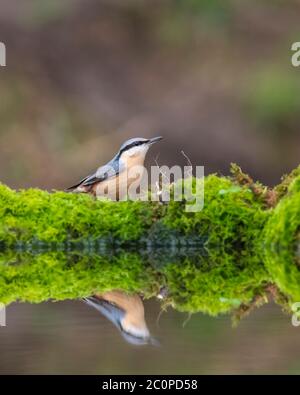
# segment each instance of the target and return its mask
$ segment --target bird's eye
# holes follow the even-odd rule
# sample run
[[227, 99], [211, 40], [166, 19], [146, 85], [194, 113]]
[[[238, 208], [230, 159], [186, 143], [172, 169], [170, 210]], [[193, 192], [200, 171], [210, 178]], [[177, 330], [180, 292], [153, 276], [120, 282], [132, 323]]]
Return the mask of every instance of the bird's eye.
[[140, 142], [136, 142], [132, 144], [129, 148], [130, 149], [138, 146], [142, 144]]

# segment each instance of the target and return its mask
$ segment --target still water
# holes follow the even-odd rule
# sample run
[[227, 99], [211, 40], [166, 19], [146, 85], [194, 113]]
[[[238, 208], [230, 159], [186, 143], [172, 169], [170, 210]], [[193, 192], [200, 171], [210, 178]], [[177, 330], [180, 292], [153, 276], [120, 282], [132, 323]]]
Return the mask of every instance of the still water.
[[272, 374], [300, 374], [300, 328], [293, 327], [289, 316], [282, 313], [279, 306], [268, 304], [254, 311], [247, 317], [241, 321], [237, 328], [232, 328], [230, 316], [222, 316], [214, 318], [200, 313], [193, 314], [187, 322], [188, 315], [169, 309], [159, 317], [160, 305], [157, 300], [147, 300], [145, 304], [146, 321], [151, 332], [160, 342], [160, 346], [134, 346], [126, 342], [115, 327], [96, 310], [79, 301], [48, 302], [39, 304], [13, 303], [7, 308], [7, 327], [0, 327], [0, 374], [53, 374], [175, 374], [243, 374]]
[[[234, 252], [229, 255], [221, 251], [207, 251], [207, 254], [189, 250], [172, 254], [170, 249], [156, 254], [139, 251], [125, 251], [82, 254], [77, 251], [17, 251], [3, 250], [0, 254], [0, 301], [6, 304], [6, 327], [0, 327], [0, 374], [288, 374], [300, 374], [300, 328], [292, 325], [291, 314], [284, 313], [288, 300], [280, 291], [273, 279], [264, 267], [259, 257], [254, 255], [249, 260], [245, 254]], [[232, 318], [237, 311], [246, 312], [235, 328]]]

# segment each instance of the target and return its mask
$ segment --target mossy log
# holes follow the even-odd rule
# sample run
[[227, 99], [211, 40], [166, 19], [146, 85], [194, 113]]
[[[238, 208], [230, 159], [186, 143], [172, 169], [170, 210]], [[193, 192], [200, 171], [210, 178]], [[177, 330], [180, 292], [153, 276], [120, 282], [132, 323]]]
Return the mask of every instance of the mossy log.
[[[205, 202], [203, 211], [192, 213], [185, 211], [185, 202], [172, 201], [168, 203], [132, 201], [121, 202], [99, 201], [85, 195], [43, 191], [36, 189], [14, 191], [0, 184], [0, 240], [3, 250], [0, 260], [0, 301], [7, 304], [17, 300], [33, 302], [48, 300], [76, 299], [93, 293], [116, 289], [141, 293], [148, 297], [157, 294], [162, 287], [169, 289], [166, 301], [179, 310], [191, 312], [202, 311], [214, 315], [241, 308], [245, 311], [253, 303], [257, 304], [266, 299], [270, 284], [275, 283], [292, 301], [300, 295], [298, 264], [296, 248], [299, 243], [300, 218], [299, 213], [300, 202], [299, 171], [294, 171], [292, 176], [286, 177], [280, 186], [273, 191], [255, 182], [234, 165], [232, 177], [206, 176], [205, 181]], [[281, 244], [281, 256], [275, 254]], [[194, 178], [187, 182], [197, 183]]]
[[[0, 241], [7, 247], [13, 247], [22, 243], [44, 244], [51, 243], [77, 243], [87, 241], [103, 241], [107, 243], [111, 242], [120, 246], [135, 244], [156, 243], [165, 245], [169, 241], [187, 244], [207, 239], [208, 244], [225, 245], [229, 248], [251, 243], [258, 238], [267, 218], [267, 211], [261, 198], [256, 195], [249, 187], [244, 185], [240, 186], [232, 179], [211, 175], [205, 178], [205, 204], [203, 210], [195, 213], [186, 212], [186, 201], [170, 201], [167, 205], [156, 202], [131, 201], [115, 202], [107, 200], [96, 200], [88, 195], [59, 192], [48, 192], [36, 189], [16, 191], [10, 189], [6, 186], [0, 184]], [[195, 179], [191, 179], [184, 182], [198, 183], [203, 181]]]
[[263, 233], [264, 247], [264, 260], [266, 267], [274, 280], [281, 290], [290, 297], [291, 301], [300, 302], [300, 177], [296, 177], [289, 185], [284, 196], [274, 210], [267, 223]]

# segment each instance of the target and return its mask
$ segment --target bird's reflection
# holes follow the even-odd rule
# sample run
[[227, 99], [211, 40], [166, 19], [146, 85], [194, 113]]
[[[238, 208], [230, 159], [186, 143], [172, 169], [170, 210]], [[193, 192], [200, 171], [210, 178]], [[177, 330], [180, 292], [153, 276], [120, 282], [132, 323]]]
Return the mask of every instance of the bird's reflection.
[[141, 298], [138, 294], [131, 295], [119, 290], [115, 290], [101, 294], [96, 294], [90, 297], [84, 298], [85, 302], [99, 311], [107, 318], [118, 328], [125, 340], [129, 343], [136, 345], [158, 345], [158, 341], [151, 336], [145, 320], [144, 306]]

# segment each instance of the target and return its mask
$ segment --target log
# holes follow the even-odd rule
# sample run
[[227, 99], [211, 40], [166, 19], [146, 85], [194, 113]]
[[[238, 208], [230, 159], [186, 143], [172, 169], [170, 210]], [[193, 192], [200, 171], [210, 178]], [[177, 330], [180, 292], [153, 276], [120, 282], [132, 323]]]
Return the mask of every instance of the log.
[[[75, 299], [115, 289], [140, 293], [147, 297], [158, 295], [162, 288], [168, 291], [164, 303], [181, 311], [194, 312], [200, 311], [215, 315], [235, 310], [240, 315], [249, 309], [253, 304], [258, 305], [266, 301], [271, 289], [280, 296], [278, 300], [289, 305], [300, 298], [299, 253], [300, 207], [300, 173], [299, 168], [285, 178], [280, 185], [271, 190], [254, 181], [234, 164], [231, 177], [222, 177], [213, 174], [204, 178], [205, 202], [203, 210], [194, 213], [186, 211], [186, 202], [171, 201], [167, 204], [137, 201], [114, 202], [106, 200], [96, 200], [89, 196], [56, 191], [50, 192], [34, 189], [15, 191], [4, 185], [0, 185], [0, 242], [2, 246], [0, 254], [0, 302], [8, 304], [14, 301], [40, 302], [47, 300]], [[184, 182], [196, 183], [201, 181], [192, 178]]]

